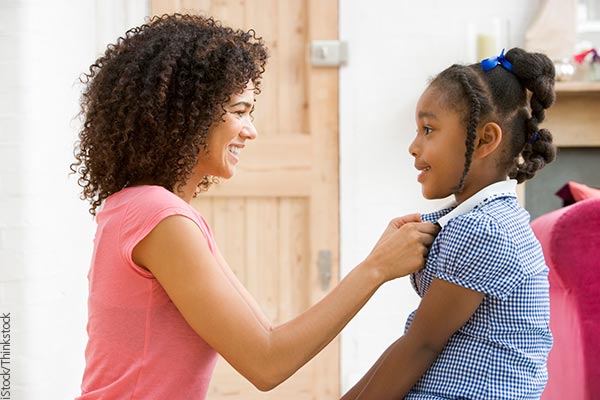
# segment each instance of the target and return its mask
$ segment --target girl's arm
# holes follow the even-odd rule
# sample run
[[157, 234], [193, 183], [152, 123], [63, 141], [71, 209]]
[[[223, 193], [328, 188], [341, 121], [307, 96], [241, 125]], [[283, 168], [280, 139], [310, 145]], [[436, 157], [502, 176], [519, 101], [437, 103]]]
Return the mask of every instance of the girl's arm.
[[281, 383], [312, 358], [333, 339], [372, 295], [380, 285], [386, 281], [410, 273], [423, 265], [423, 257], [437, 230], [431, 223], [408, 223], [386, 235], [367, 258], [353, 270], [321, 301], [293, 320], [273, 328], [265, 324], [266, 318], [254, 301], [248, 301], [244, 290], [236, 287], [237, 279], [232, 275], [228, 276], [210, 251], [207, 243], [196, 224], [184, 216], [172, 216], [163, 220], [133, 249], [133, 259], [139, 265], [151, 271], [192, 328], [239, 372], [261, 390], [269, 390]]
[[423, 299], [406, 334], [391, 345], [358, 383], [341, 398], [345, 400], [370, 399], [382, 400], [403, 398], [412, 387], [434, 362], [452, 335], [463, 325], [468, 321], [483, 300], [484, 294], [435, 278]]

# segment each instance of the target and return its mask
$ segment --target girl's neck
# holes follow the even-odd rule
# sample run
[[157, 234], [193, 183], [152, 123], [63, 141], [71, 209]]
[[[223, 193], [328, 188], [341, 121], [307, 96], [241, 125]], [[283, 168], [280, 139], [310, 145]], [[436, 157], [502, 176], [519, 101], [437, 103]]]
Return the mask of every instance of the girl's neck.
[[468, 179], [465, 183], [463, 190], [459, 193], [454, 194], [455, 201], [457, 205], [460, 204], [480, 191], [486, 187], [498, 182], [507, 180], [509, 178], [504, 174], [495, 174], [497, 175], [485, 177], [487, 179]]

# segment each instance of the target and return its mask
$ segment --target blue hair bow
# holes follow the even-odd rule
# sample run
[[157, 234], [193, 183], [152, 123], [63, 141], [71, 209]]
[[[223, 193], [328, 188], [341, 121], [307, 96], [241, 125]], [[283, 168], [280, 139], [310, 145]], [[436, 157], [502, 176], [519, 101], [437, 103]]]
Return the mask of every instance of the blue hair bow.
[[487, 58], [481, 61], [483, 71], [488, 71], [494, 68], [498, 65], [500, 65], [512, 73], [513, 69], [512, 64], [507, 60], [504, 54], [504, 49], [503, 49], [499, 56]]

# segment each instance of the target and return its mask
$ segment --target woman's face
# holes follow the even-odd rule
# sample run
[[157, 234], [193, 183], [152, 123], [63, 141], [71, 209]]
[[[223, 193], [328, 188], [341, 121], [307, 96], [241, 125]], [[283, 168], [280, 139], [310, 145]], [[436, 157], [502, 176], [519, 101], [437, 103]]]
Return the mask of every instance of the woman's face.
[[254, 106], [255, 97], [253, 84], [249, 83], [242, 93], [232, 95], [230, 101], [224, 106], [226, 113], [218, 123], [213, 124], [208, 133], [208, 152], [200, 154], [197, 168], [204, 175], [210, 175], [227, 179], [233, 176], [243, 150], [247, 140], [254, 140], [257, 136], [257, 132], [252, 122], [251, 112]]
[[466, 146], [465, 142], [466, 134], [466, 129], [459, 114], [443, 104], [442, 95], [438, 89], [430, 87], [422, 95], [417, 105], [416, 112], [417, 135], [409, 147], [409, 152], [415, 159], [415, 167], [419, 172], [417, 179], [422, 186], [423, 196], [428, 199], [437, 199], [447, 197], [453, 193], [454, 188], [458, 185], [464, 169]]

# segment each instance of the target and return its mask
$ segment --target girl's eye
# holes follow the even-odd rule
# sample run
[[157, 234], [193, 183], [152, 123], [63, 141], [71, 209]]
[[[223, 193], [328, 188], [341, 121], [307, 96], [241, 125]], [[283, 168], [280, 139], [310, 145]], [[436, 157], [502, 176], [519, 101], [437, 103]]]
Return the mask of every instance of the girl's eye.
[[433, 132], [433, 128], [432, 128], [428, 126], [424, 126], [416, 129], [418, 130], [416, 130], [417, 135], [422, 134], [425, 136], [426, 136]]

